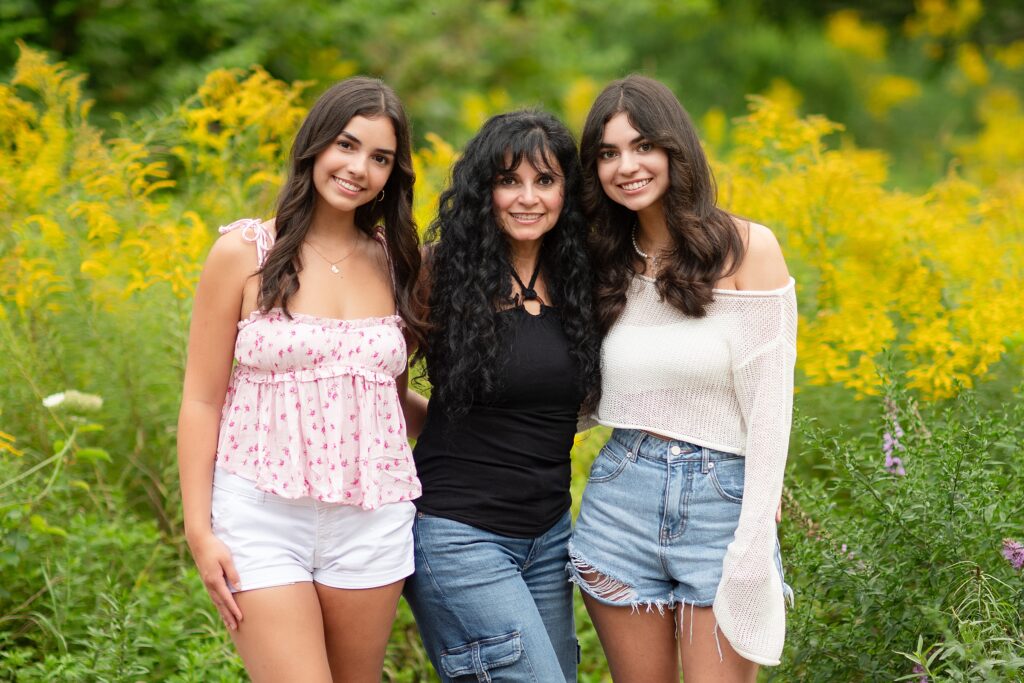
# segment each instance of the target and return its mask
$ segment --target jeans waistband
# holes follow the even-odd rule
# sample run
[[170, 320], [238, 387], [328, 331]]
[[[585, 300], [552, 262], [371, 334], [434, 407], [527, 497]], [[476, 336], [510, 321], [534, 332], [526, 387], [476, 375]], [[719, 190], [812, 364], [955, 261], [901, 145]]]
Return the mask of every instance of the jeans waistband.
[[624, 429], [613, 429], [611, 438], [625, 448], [630, 458], [642, 457], [646, 459], [677, 462], [682, 461], [699, 461], [706, 465], [711, 462], [743, 457], [733, 453], [727, 453], [681, 440], [666, 439], [654, 436], [642, 430]]

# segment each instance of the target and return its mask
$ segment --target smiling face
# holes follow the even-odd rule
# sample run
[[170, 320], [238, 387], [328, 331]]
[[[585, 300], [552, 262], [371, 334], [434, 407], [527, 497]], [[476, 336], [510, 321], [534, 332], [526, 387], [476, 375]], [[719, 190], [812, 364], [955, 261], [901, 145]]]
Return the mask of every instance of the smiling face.
[[547, 168], [538, 170], [528, 158], [524, 158], [517, 168], [499, 174], [493, 185], [492, 199], [495, 215], [499, 225], [510, 239], [522, 242], [537, 241], [557, 224], [564, 202], [564, 185], [561, 168], [556, 160], [550, 159]]
[[652, 209], [660, 209], [662, 200], [670, 185], [669, 174], [669, 159], [665, 150], [652, 144], [632, 126], [626, 113], [622, 112], [610, 118], [604, 127], [597, 159], [597, 171], [603, 190], [610, 199], [630, 210], [639, 213]]
[[314, 185], [317, 192], [317, 209], [334, 211], [352, 215], [358, 207], [373, 201], [384, 187], [392, 171], [397, 143], [394, 127], [390, 119], [385, 116], [373, 117], [354, 116], [339, 133], [334, 142], [319, 153], [315, 160], [312, 172]]

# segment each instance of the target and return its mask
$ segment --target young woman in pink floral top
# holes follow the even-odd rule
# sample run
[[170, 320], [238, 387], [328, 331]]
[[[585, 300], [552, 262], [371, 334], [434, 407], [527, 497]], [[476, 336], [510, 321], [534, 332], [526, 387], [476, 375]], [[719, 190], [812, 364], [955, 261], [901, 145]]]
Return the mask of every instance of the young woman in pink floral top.
[[400, 396], [405, 397], [407, 342], [416, 343], [422, 336], [411, 298], [420, 263], [411, 207], [413, 177], [408, 126], [402, 106], [391, 89], [375, 79], [354, 78], [335, 85], [318, 100], [301, 127], [292, 150], [289, 178], [280, 196], [275, 220], [244, 219], [225, 227], [211, 251], [196, 292], [178, 435], [179, 461], [186, 537], [205, 585], [254, 680], [378, 681], [402, 582], [413, 570], [411, 524], [420, 487], [411, 458]]

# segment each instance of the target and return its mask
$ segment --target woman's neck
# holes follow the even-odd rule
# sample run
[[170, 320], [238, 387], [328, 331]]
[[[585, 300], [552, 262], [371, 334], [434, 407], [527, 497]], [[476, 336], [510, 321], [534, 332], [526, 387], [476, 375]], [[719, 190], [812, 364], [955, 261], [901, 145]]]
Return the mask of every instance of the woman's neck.
[[356, 226], [354, 212], [340, 212], [318, 204], [315, 208], [306, 237], [320, 244], [328, 245], [333, 244], [348, 244], [359, 237], [359, 230]]
[[638, 228], [636, 237], [641, 249], [647, 253], [655, 255], [671, 247], [672, 240], [662, 208], [659, 204], [637, 213]]
[[514, 266], [528, 275], [534, 270], [538, 261], [541, 248], [542, 240], [539, 239], [526, 242], [520, 241], [510, 241], [510, 255]]

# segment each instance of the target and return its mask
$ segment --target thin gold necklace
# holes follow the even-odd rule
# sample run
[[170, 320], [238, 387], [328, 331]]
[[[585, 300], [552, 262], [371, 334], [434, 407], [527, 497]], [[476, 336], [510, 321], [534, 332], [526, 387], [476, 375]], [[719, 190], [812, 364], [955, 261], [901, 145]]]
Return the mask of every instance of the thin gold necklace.
[[333, 261], [328, 258], [311, 242], [304, 239], [304, 243], [311, 247], [317, 255], [321, 257], [324, 261], [328, 263], [332, 273], [340, 275], [341, 271], [338, 267], [339, 264], [351, 256], [358, 246], [358, 236], [355, 243], [349, 251], [343, 256], [337, 260]]

